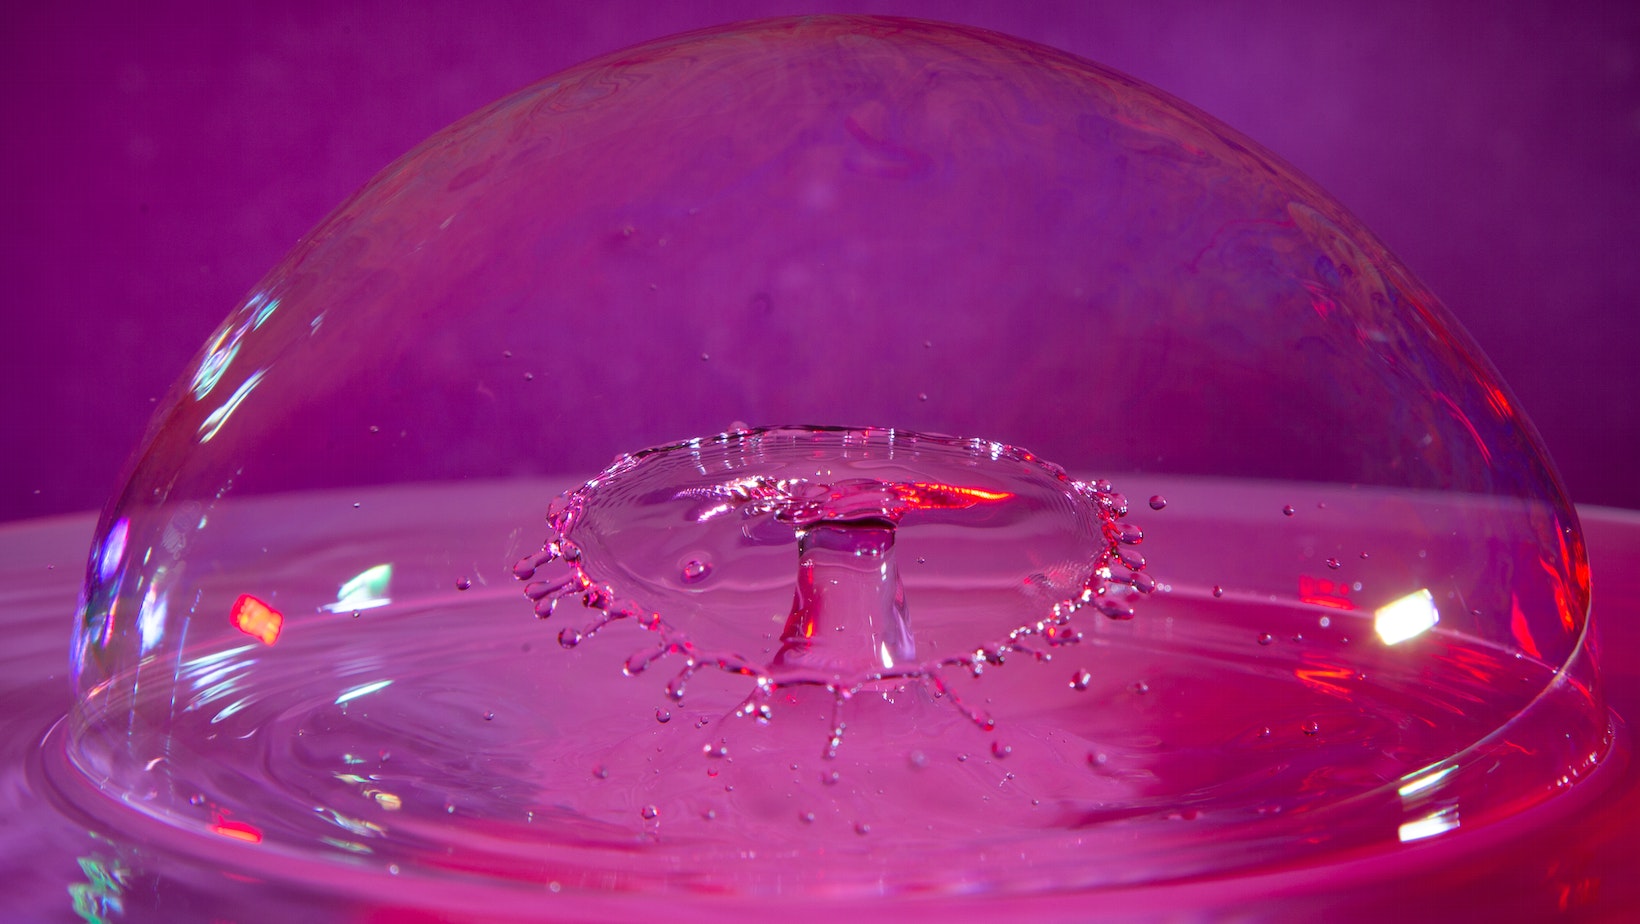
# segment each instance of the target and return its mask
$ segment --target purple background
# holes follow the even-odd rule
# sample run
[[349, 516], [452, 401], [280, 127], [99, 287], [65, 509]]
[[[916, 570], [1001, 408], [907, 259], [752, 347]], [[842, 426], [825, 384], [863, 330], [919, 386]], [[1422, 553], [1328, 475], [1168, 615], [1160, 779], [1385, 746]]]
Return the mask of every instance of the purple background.
[[456, 117], [551, 72], [602, 52], [689, 28], [760, 16], [826, 11], [896, 13], [975, 24], [1053, 45], [1121, 69], [1202, 107], [1298, 166], [1353, 210], [1448, 304], [1487, 351], [1538, 426], [1576, 501], [1640, 508], [1640, 256], [1640, 16], [1633, 3], [1596, 0], [1555, 4], [1215, 2], [795, 3], [715, 0], [697, 3], [293, 3], [245, 8], [212, 2], [31, 4], [0, 13], [3, 79], [4, 336], [0, 338], [0, 521], [96, 507], [106, 498], [153, 405], [222, 317], [309, 227], [388, 162]]

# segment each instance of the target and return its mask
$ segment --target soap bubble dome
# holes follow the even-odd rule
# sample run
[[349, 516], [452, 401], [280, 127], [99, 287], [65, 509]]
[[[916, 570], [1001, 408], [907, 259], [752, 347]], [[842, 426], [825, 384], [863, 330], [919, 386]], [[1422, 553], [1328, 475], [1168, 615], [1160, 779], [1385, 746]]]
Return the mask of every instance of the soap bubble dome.
[[1612, 741], [1590, 646], [1587, 561], [1578, 521], [1540, 440], [1489, 363], [1445, 308], [1342, 205], [1252, 141], [1156, 89], [1067, 53], [977, 29], [887, 18], [817, 17], [740, 24], [656, 41], [580, 64], [472, 114], [405, 154], [323, 221], [228, 316], [163, 401], [98, 525], [72, 645], [76, 703], [57, 785], [78, 807], [234, 870], [410, 901], [595, 912], [621, 895], [738, 901], [1094, 892], [1396, 853], [1409, 842], [1453, 839], [1549, 804], [1599, 766]]

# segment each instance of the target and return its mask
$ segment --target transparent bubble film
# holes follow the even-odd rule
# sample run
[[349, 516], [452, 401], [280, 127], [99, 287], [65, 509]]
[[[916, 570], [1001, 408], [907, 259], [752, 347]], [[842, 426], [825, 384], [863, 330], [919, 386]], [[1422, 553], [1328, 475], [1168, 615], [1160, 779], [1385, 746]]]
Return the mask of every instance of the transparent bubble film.
[[1601, 763], [1613, 735], [1595, 672], [1582, 532], [1547, 455], [1495, 372], [1449, 314], [1344, 208], [1248, 139], [1134, 79], [1042, 46], [963, 27], [881, 18], [821, 17], [751, 23], [661, 40], [560, 72], [445, 129], [391, 166], [316, 228], [232, 313], [164, 401], [98, 527], [72, 643], [77, 694], [57, 789], [93, 816], [258, 877], [438, 904], [555, 894], [765, 898], [1066, 892], [1171, 882], [1393, 853], [1410, 842], [1454, 838], [1553, 801]]

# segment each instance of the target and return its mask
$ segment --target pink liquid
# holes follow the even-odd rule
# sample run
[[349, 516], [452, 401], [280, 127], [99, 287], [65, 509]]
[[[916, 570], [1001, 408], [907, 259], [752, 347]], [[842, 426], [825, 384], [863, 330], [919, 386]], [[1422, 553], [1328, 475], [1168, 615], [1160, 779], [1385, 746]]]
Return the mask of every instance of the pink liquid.
[[[1413, 563], [1442, 555], [1438, 544], [1396, 535], [1395, 503], [1430, 512], [1425, 500], [1323, 489], [1182, 482], [1134, 487], [1169, 501], [1142, 521], [1155, 592], [1131, 590], [1136, 617], [1114, 621], [1087, 607], [1071, 620], [1080, 642], [1022, 645], [999, 664], [907, 678], [775, 685], [763, 699], [746, 671], [694, 670], [681, 700], [669, 691], [682, 655], [664, 652], [653, 670], [633, 670], [633, 656], [674, 639], [637, 619], [612, 620], [594, 636], [566, 648], [559, 631], [601, 613], [569, 600], [545, 622], [534, 616], [509, 566], [541, 531], [520, 508], [542, 509], [553, 490], [530, 483], [249, 501], [217, 514], [220, 527], [273, 543], [285, 532], [323, 527], [331, 541], [307, 558], [259, 564], [279, 575], [284, 626], [271, 646], [227, 624], [252, 571], [212, 588], [221, 623], [187, 635], [172, 661], [153, 660], [129, 701], [93, 698], [73, 761], [118, 802], [96, 792], [72, 769], [47, 762], [57, 789], [83, 813], [177, 853], [324, 895], [329, 890], [438, 907], [509, 906], [534, 894], [572, 895], [591, 906], [631, 892], [686, 901], [850, 901], [964, 890], [1000, 901], [1271, 872], [1326, 860], [1393, 859], [1406, 849], [1493, 826], [1547, 802], [1596, 769], [1610, 745], [1609, 715], [1575, 673], [1445, 625], [1391, 646], [1374, 633], [1372, 587], [1401, 585]], [[938, 567], [943, 533], [919, 543], [908, 519], [898, 540], [910, 617], [925, 666], [963, 649], [977, 617], [1019, 606], [1019, 588], [1000, 571]], [[1322, 515], [1377, 555], [1293, 574], [1290, 529]], [[792, 608], [788, 583], [762, 631], [747, 634], [746, 664], [774, 657]], [[94, 721], [102, 708], [133, 710], [148, 737]], [[427, 558], [417, 532], [436, 529], [459, 557]], [[699, 550], [683, 549], [677, 587], [697, 586]], [[734, 574], [735, 561], [712, 549], [710, 578]], [[354, 579], [387, 562], [392, 574], [372, 588]], [[1272, 574], [1292, 579], [1285, 597], [1263, 591]], [[1240, 543], [1222, 542], [1225, 519], [1241, 521]], [[780, 575], [794, 573], [793, 545], [778, 555]], [[825, 747], [841, 719], [847, 730], [841, 748]], [[1283, 515], [1283, 499], [1304, 501], [1301, 514]], [[990, 717], [978, 723], [953, 698]]]

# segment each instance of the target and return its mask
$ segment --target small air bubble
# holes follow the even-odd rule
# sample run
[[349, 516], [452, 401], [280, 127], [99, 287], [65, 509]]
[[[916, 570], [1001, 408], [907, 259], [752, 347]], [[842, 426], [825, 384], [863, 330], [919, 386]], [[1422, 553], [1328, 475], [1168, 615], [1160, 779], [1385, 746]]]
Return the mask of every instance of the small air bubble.
[[1012, 750], [1011, 746], [1000, 741], [993, 741], [991, 747], [991, 751], [994, 757], [998, 759], [1005, 759], [1011, 754]]
[[1286, 516], [1291, 517], [1295, 515], [1296, 509], [1291, 505], [1284, 505], [1281, 512]]
[[1302, 726], [1302, 730], [1305, 735], [1310, 736], [1315, 736], [1319, 734], [1319, 723], [1314, 720], [1306, 721]]
[[642, 817], [647, 820], [655, 820], [659, 813], [657, 807], [652, 804], [644, 806], [641, 812]]
[[926, 767], [928, 763], [928, 758], [922, 751], [913, 751], [907, 756], [908, 764], [914, 769], [922, 769]]
[[657, 709], [655, 713], [655, 718], [657, 722], [663, 724], [668, 723], [671, 719], [671, 713], [665, 709]]
[[1261, 633], [1257, 639], [1259, 645], [1264, 646], [1270, 646], [1274, 641], [1274, 637], [1269, 633]]
[[459, 591], [466, 591], [472, 586], [471, 581], [468, 577], [462, 576], [457, 579], [455, 583], [455, 589]]
[[1224, 590], [1222, 586], [1214, 585], [1212, 589], [1212, 595], [1216, 598], [1222, 598], [1224, 594]]
[[1160, 494], [1151, 496], [1148, 503], [1151, 509], [1158, 511], [1163, 510], [1167, 505], [1167, 499]]

